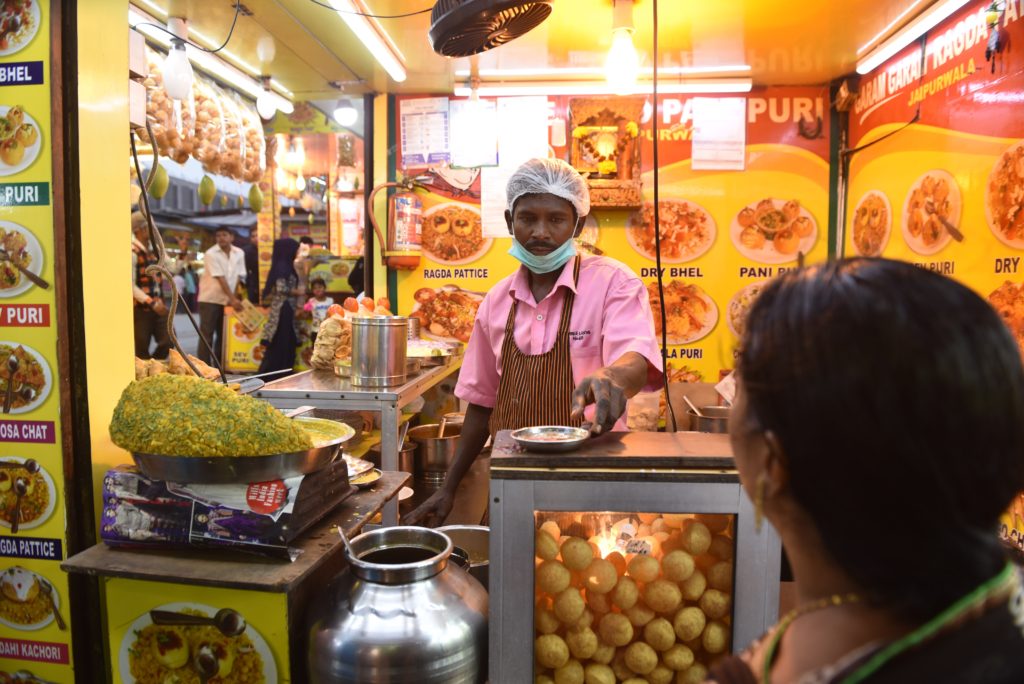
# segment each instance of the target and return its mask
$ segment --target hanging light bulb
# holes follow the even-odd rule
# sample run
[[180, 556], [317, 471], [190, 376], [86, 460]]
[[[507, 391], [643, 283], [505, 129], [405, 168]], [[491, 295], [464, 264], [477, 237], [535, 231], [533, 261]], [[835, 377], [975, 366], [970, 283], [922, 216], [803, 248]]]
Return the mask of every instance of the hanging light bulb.
[[298, 192], [303, 192], [306, 187], [306, 180], [300, 171], [296, 178], [295, 183], [295, 187]]
[[164, 63], [162, 72], [164, 88], [170, 98], [181, 101], [189, 98], [193, 79], [193, 69], [186, 52], [184, 41], [177, 39], [173, 39], [171, 48]]
[[630, 94], [635, 88], [640, 67], [640, 60], [633, 41], [634, 27], [632, 17], [632, 8], [633, 0], [614, 0], [613, 14], [612, 42], [607, 58], [605, 68], [607, 82], [616, 94]]
[[256, 48], [257, 57], [262, 64], [268, 64], [274, 61], [276, 53], [276, 45], [273, 37], [268, 35], [263, 37], [258, 40]]
[[343, 97], [338, 100], [337, 105], [333, 113], [334, 119], [339, 125], [347, 127], [352, 126], [358, 120], [358, 110], [352, 103], [350, 99]]
[[270, 76], [262, 76], [261, 78], [263, 89], [256, 101], [256, 106], [257, 112], [262, 119], [267, 120], [272, 119], [275, 115], [277, 111], [277, 104], [275, 99], [270, 90]]

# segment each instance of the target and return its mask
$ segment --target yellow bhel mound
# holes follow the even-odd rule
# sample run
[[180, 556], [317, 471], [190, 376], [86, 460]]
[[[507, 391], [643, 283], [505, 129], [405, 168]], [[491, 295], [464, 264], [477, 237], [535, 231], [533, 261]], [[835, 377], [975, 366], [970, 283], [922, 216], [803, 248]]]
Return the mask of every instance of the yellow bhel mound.
[[730, 516], [723, 514], [696, 514], [694, 519], [706, 526], [713, 534], [719, 534], [728, 530], [730, 522]]
[[729, 538], [722, 535], [716, 535], [712, 540], [711, 545], [707, 551], [712, 555], [723, 561], [732, 559], [734, 555], [734, 542]]
[[569, 659], [569, 649], [565, 642], [560, 636], [553, 634], [539, 636], [535, 642], [535, 662], [542, 667], [553, 669], [563, 666]]
[[569, 587], [558, 594], [555, 599], [553, 605], [553, 610], [556, 617], [562, 622], [566, 624], [574, 624], [580, 619], [586, 606], [579, 590], [574, 587]]
[[593, 548], [584, 540], [578, 537], [566, 537], [561, 546], [561, 554], [563, 562], [568, 569], [578, 571], [586, 568], [592, 562], [594, 555]]
[[733, 564], [728, 561], [721, 561], [712, 566], [708, 572], [707, 576], [708, 584], [712, 588], [727, 592], [731, 591], [733, 586]]
[[617, 551], [616, 551], [609, 554], [605, 559], [615, 567], [618, 575], [621, 576], [625, 574], [627, 566], [625, 558]]
[[645, 675], [652, 671], [658, 665], [658, 657], [656, 652], [647, 644], [643, 642], [634, 642], [628, 646], [625, 652], [625, 656], [624, 660], [627, 667], [635, 673]]
[[667, 619], [658, 617], [645, 625], [643, 633], [644, 641], [656, 651], [665, 651], [675, 645], [676, 641], [676, 635], [672, 624]]
[[616, 648], [611, 645], [599, 642], [598, 648], [590, 659], [595, 663], [607, 665], [611, 663], [616, 653]]
[[630, 576], [637, 581], [645, 583], [650, 582], [656, 579], [660, 573], [660, 565], [656, 559], [650, 556], [638, 555], [629, 561], [627, 568]]
[[705, 628], [706, 622], [706, 618], [703, 612], [697, 607], [692, 606], [683, 608], [677, 612], [673, 619], [673, 627], [678, 638], [682, 641], [690, 641], [696, 639], [701, 636]]
[[695, 570], [695, 563], [693, 557], [685, 551], [681, 550], [674, 550], [665, 555], [662, 561], [662, 569], [665, 578], [674, 582], [681, 582], [690, 578]]
[[586, 602], [589, 607], [598, 613], [606, 613], [611, 612], [612, 606], [610, 594], [598, 593], [587, 588], [586, 593], [587, 598]]
[[535, 555], [544, 560], [554, 560], [558, 554], [559, 548], [557, 541], [544, 529], [539, 529], [535, 536]]
[[588, 591], [592, 590], [595, 592], [603, 594], [609, 592], [615, 587], [618, 580], [618, 574], [613, 564], [606, 560], [599, 558], [595, 558], [586, 569], [583, 574], [585, 585]]
[[651, 684], [672, 684], [676, 673], [666, 666], [659, 663], [651, 672], [646, 675], [647, 681]]
[[693, 651], [685, 645], [678, 644], [673, 646], [662, 654], [662, 662], [670, 669], [674, 671], [682, 671], [687, 669], [694, 663], [695, 659]]
[[566, 664], [561, 667], [555, 669], [554, 676], [554, 680], [555, 684], [584, 684], [584, 670], [582, 665], [578, 660], [570, 659]]
[[536, 582], [537, 586], [540, 590], [549, 594], [557, 594], [565, 590], [570, 585], [571, 575], [568, 569], [560, 562], [553, 560], [545, 560], [537, 568], [535, 572]]
[[573, 657], [582, 660], [587, 660], [591, 658], [597, 650], [598, 646], [598, 638], [595, 632], [589, 628], [578, 628], [570, 629], [566, 635], [565, 640]]
[[697, 601], [703, 594], [707, 587], [706, 576], [699, 570], [695, 570], [693, 574], [686, 580], [679, 585], [684, 599], [690, 601]]
[[545, 522], [541, 525], [540, 529], [546, 532], [557, 542], [561, 539], [561, 531], [557, 523], [550, 520]]
[[708, 589], [701, 597], [697, 604], [707, 617], [715, 620], [723, 618], [730, 613], [731, 607], [731, 596], [715, 589]]
[[631, 624], [636, 627], [643, 627], [656, 617], [655, 612], [645, 605], [639, 602], [623, 613], [628, 619]]
[[585, 608], [582, 615], [576, 622], [575, 627], [581, 629], [591, 627], [594, 621], [594, 613], [589, 608]]
[[658, 613], [668, 613], [674, 611], [680, 604], [682, 600], [682, 594], [677, 584], [664, 579], [658, 579], [648, 584], [643, 590], [643, 599], [647, 606]]
[[677, 672], [675, 684], [701, 684], [707, 678], [708, 672], [707, 668], [700, 663], [696, 663], [683, 672]]
[[686, 514], [673, 514], [664, 514], [663, 518], [665, 525], [671, 528], [678, 529], [682, 527], [684, 523], [688, 518]]
[[607, 664], [591, 663], [585, 666], [584, 675], [584, 680], [585, 684], [616, 684], [616, 678], [613, 670]]
[[697, 522], [693, 522], [684, 529], [682, 533], [682, 544], [684, 549], [693, 555], [699, 555], [707, 552], [711, 545], [712, 537], [710, 530], [704, 524]]
[[702, 643], [705, 651], [711, 654], [716, 654], [724, 652], [727, 648], [729, 639], [729, 628], [721, 622], [713, 621], [708, 624], [705, 628], [702, 637]]
[[551, 609], [538, 602], [535, 612], [535, 625], [536, 631], [542, 634], [551, 634], [557, 631], [562, 625]]
[[535, 678], [535, 684], [554, 684], [554, 680], [550, 677], [546, 675], [537, 675]]
[[639, 591], [635, 581], [631, 577], [623, 576], [619, 580], [609, 595], [612, 603], [616, 606], [623, 610], [627, 610], [637, 604], [639, 596]]
[[601, 640], [607, 644], [614, 646], [624, 646], [632, 640], [634, 632], [633, 626], [628, 618], [622, 614], [610, 613], [601, 618], [598, 628]]

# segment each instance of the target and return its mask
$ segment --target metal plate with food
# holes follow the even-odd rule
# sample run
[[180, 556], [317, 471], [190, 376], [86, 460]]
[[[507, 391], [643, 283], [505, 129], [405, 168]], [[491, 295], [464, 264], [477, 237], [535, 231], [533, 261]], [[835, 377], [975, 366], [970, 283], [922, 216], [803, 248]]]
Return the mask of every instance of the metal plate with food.
[[919, 177], [911, 186], [904, 203], [902, 215], [902, 234], [908, 247], [916, 253], [925, 256], [934, 254], [942, 250], [952, 239], [952, 235], [940, 219], [944, 219], [955, 227], [959, 225], [962, 208], [962, 201], [960, 189], [954, 177], [947, 171], [940, 169], [933, 169]]
[[480, 211], [475, 207], [460, 203], [451, 202], [436, 205], [424, 211], [422, 229], [422, 243], [424, 251], [431, 259], [445, 264], [456, 265], [471, 263], [484, 255], [493, 243], [493, 239], [483, 237]]
[[[713, 218], [705, 209], [690, 201], [678, 199], [659, 200], [659, 218], [662, 263], [684, 263], [700, 257], [710, 249], [716, 237], [716, 226]], [[637, 213], [632, 216], [626, 231], [628, 241], [636, 252], [652, 261], [656, 259], [654, 227], [654, 206], [652, 202], [646, 202]]]
[[149, 478], [180, 483], [194, 483], [215, 484], [260, 482], [297, 476], [314, 472], [331, 464], [335, 459], [342, 444], [356, 434], [354, 429], [343, 423], [323, 419], [299, 417], [292, 419], [302, 424], [313, 439], [314, 447], [305, 451], [255, 456], [181, 456], [148, 454], [132, 452], [133, 459], [143, 473]]
[[348, 476], [350, 481], [361, 476], [374, 468], [374, 464], [370, 461], [345, 455], [343, 457], [348, 468]]
[[797, 260], [799, 253], [808, 254], [816, 243], [818, 230], [813, 216], [798, 201], [772, 198], [765, 198], [742, 208], [733, 219], [730, 228], [730, 238], [741, 255], [756, 262], [767, 264], [781, 264]]
[[590, 436], [590, 432], [582, 428], [562, 426], [536, 426], [516, 430], [511, 433], [511, 437], [520, 447], [529, 451], [546, 452], [559, 452], [572, 451], [584, 443]]
[[376, 468], [350, 479], [350, 483], [361, 489], [366, 489], [375, 485], [377, 481], [379, 481], [382, 476], [382, 471]]

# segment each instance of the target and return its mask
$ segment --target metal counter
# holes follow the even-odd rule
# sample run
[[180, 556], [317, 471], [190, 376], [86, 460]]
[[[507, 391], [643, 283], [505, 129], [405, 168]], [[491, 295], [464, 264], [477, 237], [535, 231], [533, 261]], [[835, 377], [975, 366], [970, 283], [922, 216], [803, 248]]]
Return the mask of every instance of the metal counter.
[[[251, 395], [283, 410], [311, 406], [316, 408], [355, 411], [372, 411], [381, 413], [381, 469], [387, 471], [398, 471], [398, 436], [402, 409], [458, 370], [462, 364], [462, 356], [447, 357], [443, 365], [427, 367], [412, 377], [403, 385], [384, 389], [367, 389], [353, 386], [348, 378], [342, 378], [329, 371], [307, 371], [269, 383]], [[398, 500], [391, 500], [384, 508], [382, 515], [383, 525], [393, 525], [398, 523]]]

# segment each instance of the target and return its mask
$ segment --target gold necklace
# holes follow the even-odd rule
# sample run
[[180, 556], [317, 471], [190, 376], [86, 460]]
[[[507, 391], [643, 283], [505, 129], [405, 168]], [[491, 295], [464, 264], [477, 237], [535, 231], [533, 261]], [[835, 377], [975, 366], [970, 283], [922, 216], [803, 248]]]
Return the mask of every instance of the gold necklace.
[[770, 684], [771, 678], [771, 668], [779, 645], [784, 634], [792, 623], [799, 617], [806, 614], [827, 608], [862, 602], [862, 597], [856, 593], [848, 593], [846, 594], [835, 594], [803, 604], [786, 613], [777, 624], [776, 630], [765, 652], [762, 679], [763, 684]]

